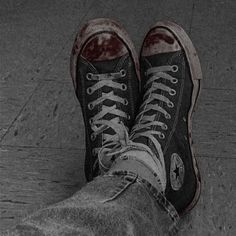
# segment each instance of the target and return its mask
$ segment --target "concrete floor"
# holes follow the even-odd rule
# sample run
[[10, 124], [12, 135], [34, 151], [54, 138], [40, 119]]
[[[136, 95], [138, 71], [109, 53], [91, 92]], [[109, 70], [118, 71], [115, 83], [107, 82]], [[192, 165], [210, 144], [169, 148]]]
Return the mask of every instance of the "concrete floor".
[[69, 196], [83, 186], [85, 182], [83, 171], [84, 147], [84, 129], [80, 107], [75, 97], [71, 80], [69, 74], [69, 56], [75, 34], [86, 21], [95, 17], [113, 17], [126, 27], [138, 49], [148, 28], [158, 20], [172, 20], [183, 26], [191, 37], [200, 55], [204, 77], [203, 88], [198, 107], [194, 118], [193, 131], [195, 151], [199, 162], [202, 178], [202, 194], [199, 202], [192, 212], [183, 219], [180, 235], [236, 235], [236, 145], [236, 81], [235, 77], [236, 41], [236, 0], [155, 0], [143, 1], [133, 0], [125, 1], [111, 0], [107, 1], [91, 0], [55, 0], [51, 1], [43, 0], [0, 0], [0, 188], [0, 231], [13, 226], [25, 214], [38, 208], [61, 200]]

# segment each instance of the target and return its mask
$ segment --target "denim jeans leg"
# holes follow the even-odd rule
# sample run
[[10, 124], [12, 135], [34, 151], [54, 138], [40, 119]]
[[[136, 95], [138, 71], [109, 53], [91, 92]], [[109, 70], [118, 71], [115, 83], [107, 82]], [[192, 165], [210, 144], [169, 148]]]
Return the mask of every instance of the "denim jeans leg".
[[33, 235], [72, 235], [123, 235], [140, 235], [144, 236], [159, 235], [168, 235], [173, 228], [172, 226], [177, 222], [177, 217], [170, 213], [168, 209], [168, 204], [160, 198], [159, 193], [152, 193], [149, 184], [144, 181], [140, 180], [136, 174], [125, 171], [124, 173], [111, 174], [97, 177], [92, 181], [71, 197], [63, 201], [40, 210], [29, 216], [25, 219], [13, 229], [2, 234], [5, 235], [18, 235], [22, 236]]

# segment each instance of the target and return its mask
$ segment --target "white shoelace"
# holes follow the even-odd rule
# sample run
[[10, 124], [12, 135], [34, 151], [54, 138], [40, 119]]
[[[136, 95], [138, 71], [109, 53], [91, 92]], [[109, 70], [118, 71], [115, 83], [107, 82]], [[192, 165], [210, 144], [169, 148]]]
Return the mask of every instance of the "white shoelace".
[[[154, 67], [147, 70], [147, 75], [151, 75], [146, 84], [147, 87], [151, 83], [153, 84], [145, 93], [144, 97], [148, 97], [144, 101], [140, 108], [141, 111], [138, 115], [136, 119], [136, 123], [133, 127], [130, 137], [129, 138], [127, 130], [122, 123], [117, 124], [117, 126], [112, 125], [117, 134], [119, 138], [114, 141], [116, 141], [115, 145], [111, 148], [107, 148], [110, 144], [105, 145], [99, 150], [98, 157], [99, 164], [101, 169], [105, 172], [109, 170], [115, 158], [130, 150], [141, 150], [145, 151], [151, 155], [152, 159], [156, 164], [156, 167], [151, 167], [158, 175], [160, 179], [163, 190], [166, 186], [166, 175], [164, 158], [161, 145], [154, 135], [158, 135], [159, 138], [166, 138], [162, 132], [152, 129], [152, 126], [160, 126], [163, 130], [167, 130], [168, 128], [166, 124], [159, 121], [155, 121], [155, 115], [147, 115], [146, 113], [151, 110], [163, 113], [167, 120], [171, 118], [170, 114], [164, 109], [160, 106], [156, 104], [152, 104], [152, 101], [159, 100], [166, 103], [168, 107], [173, 107], [174, 105], [168, 98], [163, 95], [152, 93], [158, 89], [166, 91], [172, 96], [176, 95], [176, 91], [162, 83], [158, 83], [159, 78], [163, 78], [170, 81], [174, 84], [178, 82], [178, 80], [167, 73], [169, 71], [176, 72], [179, 68], [175, 66], [166, 66]], [[157, 150], [159, 156], [157, 157], [153, 152], [147, 145], [131, 141], [139, 137], [146, 137], [152, 141]]]
[[[118, 109], [116, 105], [110, 106], [102, 105], [101, 110], [94, 116], [89, 120], [91, 127], [93, 131], [91, 135], [91, 140], [94, 141], [99, 134], [103, 133], [103, 147], [105, 147], [105, 150], [108, 151], [123, 137], [123, 132], [127, 132], [127, 129], [121, 121], [120, 118], [130, 119], [130, 116], [123, 111]], [[86, 77], [89, 80], [97, 81], [95, 84], [87, 88], [87, 92], [89, 95], [93, 94], [97, 90], [102, 88], [105, 86], [109, 87], [113, 89], [119, 89], [124, 91], [128, 89], [125, 83], [119, 83], [114, 80], [125, 77], [126, 73], [124, 69], [119, 72], [102, 74], [96, 74], [88, 73]], [[94, 107], [104, 103], [104, 101], [108, 100], [121, 103], [128, 106], [128, 100], [119, 96], [115, 95], [113, 90], [109, 91], [111, 92], [106, 93], [102, 93], [102, 95], [95, 100], [89, 103], [88, 107], [91, 111]], [[116, 116], [116, 117], [110, 120], [103, 119], [108, 114], [112, 114]], [[111, 127], [115, 134], [109, 134], [104, 132]], [[98, 153], [101, 147], [98, 147], [93, 150], [94, 156]]]
[[[157, 100], [161, 101], [167, 104], [168, 107], [173, 108], [174, 104], [165, 96], [161, 94], [155, 94], [155, 90], [159, 89], [168, 92], [170, 96], [174, 96], [177, 92], [175, 90], [158, 81], [162, 78], [170, 81], [174, 84], [178, 82], [178, 80], [167, 73], [168, 72], [177, 72], [179, 68], [175, 65], [171, 66], [167, 66], [153, 67], [145, 71], [147, 76], [151, 75], [147, 81], [145, 87], [152, 83], [149, 89], [145, 92], [144, 97], [145, 99], [140, 108], [140, 112], [136, 118], [136, 123], [133, 127], [130, 137], [133, 140], [139, 137], [145, 137], [149, 139], [153, 143], [156, 148], [159, 155], [156, 159], [156, 163], [160, 172], [160, 177], [165, 188], [166, 182], [166, 175], [164, 158], [161, 145], [154, 135], [158, 135], [159, 139], [164, 139], [165, 135], [160, 131], [153, 129], [153, 126], [158, 126], [162, 128], [162, 130], [167, 130], [168, 128], [166, 124], [155, 119], [157, 114], [163, 113], [166, 119], [171, 119], [171, 115], [162, 107], [152, 102]], [[152, 115], [147, 115], [148, 111], [152, 111], [157, 111]], [[142, 146], [146, 146], [146, 148], [149, 153], [153, 153], [149, 147], [145, 145]]]

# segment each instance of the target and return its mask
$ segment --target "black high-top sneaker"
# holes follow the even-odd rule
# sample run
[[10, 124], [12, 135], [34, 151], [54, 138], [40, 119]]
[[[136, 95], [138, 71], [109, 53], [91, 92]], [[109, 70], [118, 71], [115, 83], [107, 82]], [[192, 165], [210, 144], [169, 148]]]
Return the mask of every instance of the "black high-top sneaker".
[[98, 157], [98, 153], [101, 148], [105, 146], [107, 151], [114, 147], [122, 134], [124, 130], [128, 133], [136, 114], [137, 102], [139, 95], [139, 62], [133, 45], [126, 31], [117, 23], [111, 20], [102, 18], [90, 21], [83, 27], [77, 36], [74, 43], [71, 56], [71, 74], [76, 94], [81, 105], [83, 114], [86, 133], [86, 144], [85, 175], [87, 180], [90, 181], [100, 173]]
[[200, 84], [202, 77], [200, 63], [195, 49], [191, 41], [183, 29], [174, 23], [168, 22], [160, 22], [153, 27], [145, 37], [141, 51], [140, 60], [143, 96], [143, 102], [141, 106], [134, 126], [131, 133], [131, 139], [135, 142], [148, 146], [157, 157], [164, 169], [162, 173], [165, 187], [165, 196], [174, 206], [180, 215], [190, 210], [196, 203], [200, 194], [200, 176], [196, 161], [193, 154], [191, 135], [192, 130], [191, 123], [193, 111], [199, 94]]

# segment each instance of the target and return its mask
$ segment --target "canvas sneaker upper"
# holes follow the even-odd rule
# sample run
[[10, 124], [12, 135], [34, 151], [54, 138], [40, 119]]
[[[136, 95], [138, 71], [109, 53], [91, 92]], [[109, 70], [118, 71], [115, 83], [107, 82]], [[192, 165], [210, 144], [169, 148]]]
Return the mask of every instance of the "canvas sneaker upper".
[[132, 43], [123, 29], [115, 22], [105, 19], [99, 19], [92, 21], [83, 28], [76, 40], [72, 51], [73, 57], [76, 62], [71, 61], [75, 68], [74, 79], [76, 94], [80, 102], [83, 114], [86, 134], [86, 146], [85, 173], [87, 180], [91, 180], [100, 173], [98, 154], [101, 148], [107, 152], [114, 148], [124, 137], [128, 132], [133, 123], [136, 114], [139, 91], [139, 87], [137, 69], [137, 57], [134, 52]]
[[[191, 41], [180, 27], [172, 23], [158, 23], [160, 24], [151, 29], [144, 40], [140, 58], [143, 100], [133, 128], [132, 127], [131, 138], [133, 142], [140, 143], [147, 146], [155, 154], [163, 169], [161, 173], [165, 188], [165, 196], [175, 207], [180, 214], [184, 213], [194, 205], [199, 197], [200, 187], [200, 179], [198, 170], [192, 150], [191, 131], [191, 119], [194, 105], [195, 105], [199, 91], [199, 80], [201, 77], [193, 70], [200, 65]], [[195, 52], [192, 55], [191, 50]]]

